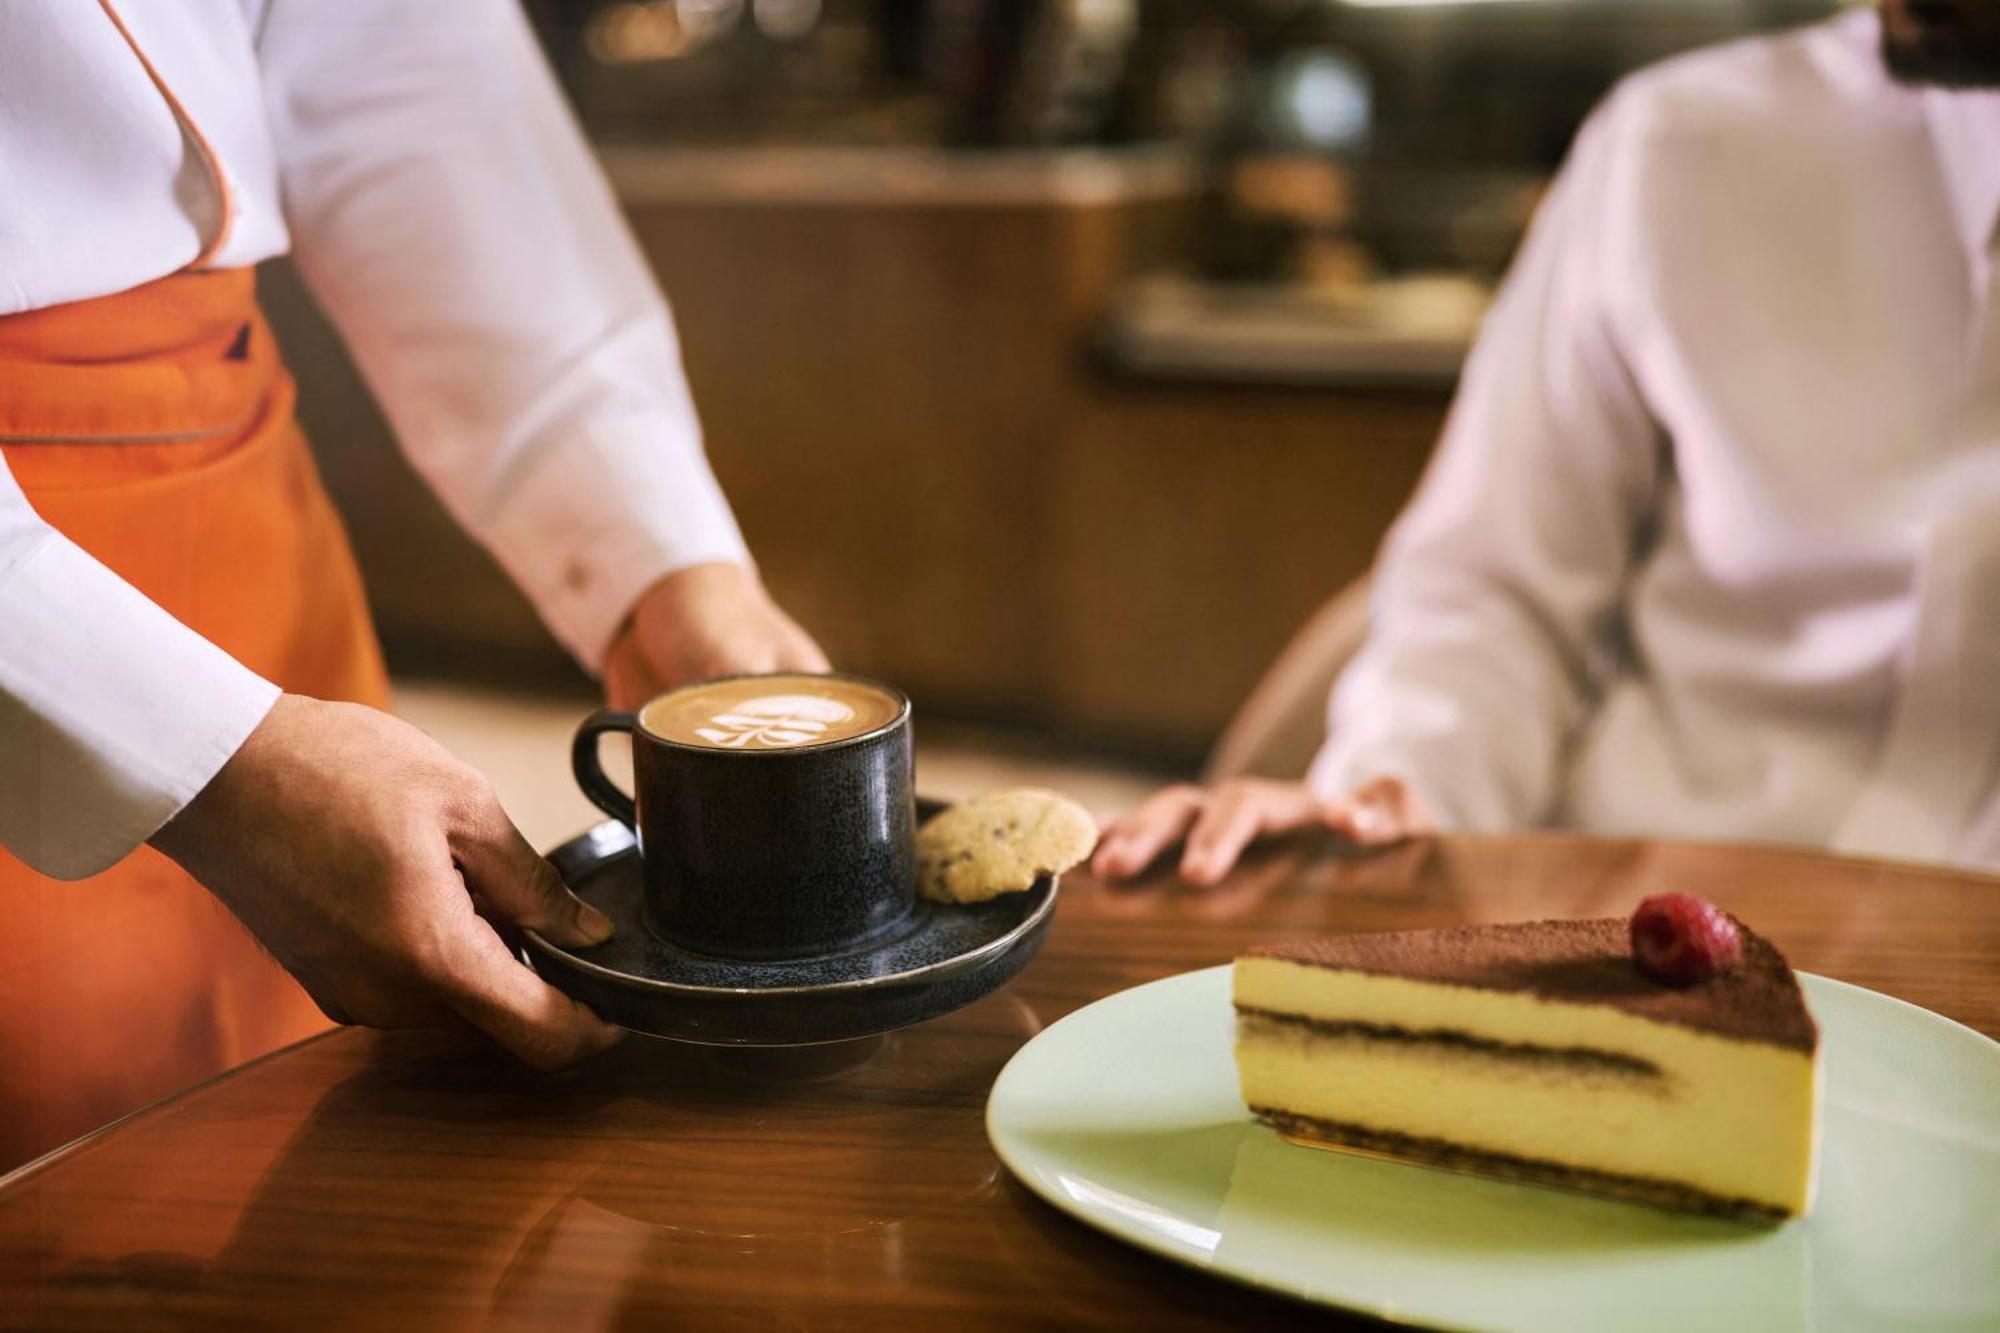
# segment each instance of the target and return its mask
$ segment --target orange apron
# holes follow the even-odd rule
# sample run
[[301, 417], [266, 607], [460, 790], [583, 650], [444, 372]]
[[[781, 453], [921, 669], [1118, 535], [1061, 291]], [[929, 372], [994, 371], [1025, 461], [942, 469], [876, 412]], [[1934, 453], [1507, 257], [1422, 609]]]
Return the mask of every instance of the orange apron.
[[[0, 318], [0, 453], [42, 517], [195, 631], [289, 692], [382, 705], [387, 681], [352, 555], [293, 416], [294, 388], [256, 304], [253, 272], [239, 269], [177, 274], [116, 295]], [[0, 851], [0, 1171], [169, 1093], [327, 1026], [311, 1001], [212, 897], [164, 857], [143, 846], [109, 871], [79, 884], [50, 881]]]

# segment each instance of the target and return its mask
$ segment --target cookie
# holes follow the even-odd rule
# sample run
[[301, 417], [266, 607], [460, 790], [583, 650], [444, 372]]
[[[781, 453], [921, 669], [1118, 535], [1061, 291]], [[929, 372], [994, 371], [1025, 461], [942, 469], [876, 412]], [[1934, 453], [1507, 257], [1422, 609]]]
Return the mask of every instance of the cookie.
[[953, 806], [921, 826], [916, 839], [918, 889], [925, 897], [940, 902], [973, 903], [1031, 888], [1041, 875], [1061, 873], [1088, 857], [1099, 835], [1092, 817], [1080, 805], [1050, 790], [1021, 788], [988, 793]]

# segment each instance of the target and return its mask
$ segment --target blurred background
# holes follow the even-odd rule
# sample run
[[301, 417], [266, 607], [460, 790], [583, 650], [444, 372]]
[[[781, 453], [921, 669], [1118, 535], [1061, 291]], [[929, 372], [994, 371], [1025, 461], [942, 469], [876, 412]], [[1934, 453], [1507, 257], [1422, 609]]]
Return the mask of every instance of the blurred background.
[[[1488, 298], [1578, 124], [1620, 74], [1684, 48], [1830, 14], [1827, 0], [532, 0], [530, 14], [674, 309], [710, 455], [773, 591], [844, 667], [900, 683], [918, 702], [921, 780], [940, 795], [1018, 776], [1060, 782], [1109, 808], [1166, 774], [1191, 772], [1296, 630], [1360, 575], [1424, 465]], [[590, 817], [567, 789], [565, 737], [595, 694], [489, 559], [459, 533], [402, 462], [359, 381], [293, 275], [268, 273], [268, 303], [301, 382], [303, 417], [355, 539], [406, 712], [490, 772], [538, 842], [567, 835]]]

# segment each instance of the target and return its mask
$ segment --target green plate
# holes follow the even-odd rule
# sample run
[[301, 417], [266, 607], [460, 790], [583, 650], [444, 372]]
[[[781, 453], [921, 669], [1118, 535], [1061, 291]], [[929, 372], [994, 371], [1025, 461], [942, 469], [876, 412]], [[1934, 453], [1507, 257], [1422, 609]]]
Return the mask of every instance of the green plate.
[[1016, 1054], [997, 1079], [988, 1104], [988, 1133], [1000, 1157], [1033, 1193], [1080, 1220], [1142, 1248], [1233, 1280], [1397, 1321], [1459, 1329], [1695, 1329], [2000, 1328], [2000, 1044], [1926, 1010], [1824, 977], [1801, 977], [1822, 1030], [1826, 1083], [1818, 1200], [1811, 1218], [1769, 1231], [1562, 1192], [1292, 1146], [1250, 1118], [1238, 1095], [1233, 1065], [1229, 970], [1221, 966], [1141, 986], [1094, 1003], [1045, 1030]]

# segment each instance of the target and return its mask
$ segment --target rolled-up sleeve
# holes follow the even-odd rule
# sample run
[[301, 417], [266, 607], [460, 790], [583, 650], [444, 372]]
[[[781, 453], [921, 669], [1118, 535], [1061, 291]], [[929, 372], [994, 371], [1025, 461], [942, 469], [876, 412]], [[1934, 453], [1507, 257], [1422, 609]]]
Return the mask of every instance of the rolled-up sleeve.
[[1559, 797], [1562, 755], [1587, 709], [1625, 581], [1659, 485], [1663, 439], [1631, 376], [1623, 350], [1615, 295], [1620, 291], [1630, 163], [1615, 98], [1588, 123], [1537, 218], [1470, 359], [1436, 456], [1412, 504], [1391, 531], [1375, 572], [1370, 639], [1333, 691], [1327, 740], [1310, 773], [1314, 789], [1334, 798], [1377, 776], [1398, 776], [1411, 784], [1447, 828], [1491, 830], [1545, 823]]
[[563, 644], [594, 668], [638, 596], [662, 574], [697, 562], [748, 559], [740, 533], [707, 464], [670, 314], [514, 0], [270, 0], [259, 15], [258, 54], [297, 262], [386, 411], [406, 453], [460, 522], [498, 557]]
[[201, 790], [255, 728], [278, 697], [278, 689], [191, 630], [40, 519], [0, 459], [0, 845], [38, 871], [62, 879], [77, 879], [107, 868], [146, 839]]

